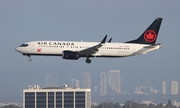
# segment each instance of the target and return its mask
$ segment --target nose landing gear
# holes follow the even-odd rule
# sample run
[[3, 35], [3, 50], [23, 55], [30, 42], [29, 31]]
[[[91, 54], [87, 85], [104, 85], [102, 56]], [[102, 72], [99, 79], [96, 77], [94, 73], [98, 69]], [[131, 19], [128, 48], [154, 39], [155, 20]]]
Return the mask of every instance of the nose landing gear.
[[32, 60], [30, 55], [29, 55], [27, 55], [29, 59], [28, 60], [30, 63]]
[[33, 59], [28, 59], [29, 62], [33, 61], [31, 60]]

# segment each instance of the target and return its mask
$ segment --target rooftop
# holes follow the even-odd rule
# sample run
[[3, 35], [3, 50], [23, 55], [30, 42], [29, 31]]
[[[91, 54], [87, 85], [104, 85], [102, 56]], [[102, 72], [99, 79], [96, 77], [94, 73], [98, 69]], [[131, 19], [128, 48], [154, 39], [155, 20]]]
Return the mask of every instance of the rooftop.
[[[82, 89], [80, 89], [79, 87], [68, 87], [67, 84], [63, 84], [63, 86], [62, 87], [44, 87], [44, 88], [41, 88], [39, 85], [34, 85], [34, 86], [29, 85], [29, 89], [28, 90], [47, 90], [48, 89], [48, 90], [53, 90], [56, 89], [56, 90], [82, 90]], [[83, 89], [89, 89], [90, 90], [90, 88], [83, 88]], [[27, 90], [27, 89], [26, 90]]]

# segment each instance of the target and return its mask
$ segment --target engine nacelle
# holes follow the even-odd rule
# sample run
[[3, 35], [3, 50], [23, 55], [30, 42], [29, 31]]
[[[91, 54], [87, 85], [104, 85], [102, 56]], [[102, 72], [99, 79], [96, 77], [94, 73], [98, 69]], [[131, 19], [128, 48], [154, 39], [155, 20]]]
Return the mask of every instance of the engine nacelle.
[[75, 60], [79, 59], [80, 56], [75, 52], [66, 50], [67, 51], [63, 51], [62, 54], [62, 58], [64, 59], [68, 59]]

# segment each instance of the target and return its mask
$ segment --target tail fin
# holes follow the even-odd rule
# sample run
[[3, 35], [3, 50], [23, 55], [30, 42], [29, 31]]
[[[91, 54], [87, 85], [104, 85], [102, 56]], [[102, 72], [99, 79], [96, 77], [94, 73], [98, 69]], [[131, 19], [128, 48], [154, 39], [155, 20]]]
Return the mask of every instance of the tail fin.
[[155, 44], [156, 40], [157, 39], [159, 30], [161, 25], [162, 19], [163, 18], [158, 18], [154, 20], [154, 21], [144, 32], [138, 39], [126, 42], [124, 43], [132, 43], [147, 44]]

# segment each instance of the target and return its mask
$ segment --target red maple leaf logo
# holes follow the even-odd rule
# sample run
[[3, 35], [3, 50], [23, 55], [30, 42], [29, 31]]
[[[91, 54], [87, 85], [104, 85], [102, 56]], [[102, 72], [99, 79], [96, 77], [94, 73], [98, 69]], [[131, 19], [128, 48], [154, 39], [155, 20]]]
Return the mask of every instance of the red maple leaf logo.
[[43, 49], [39, 48], [38, 47], [37, 52], [41, 52], [41, 50]]
[[149, 39], [154, 39], [155, 35], [151, 32], [150, 32], [146, 34], [146, 38]]
[[144, 35], [144, 39], [148, 42], [152, 42], [156, 40], [156, 34], [153, 30], [149, 30], [145, 32]]

